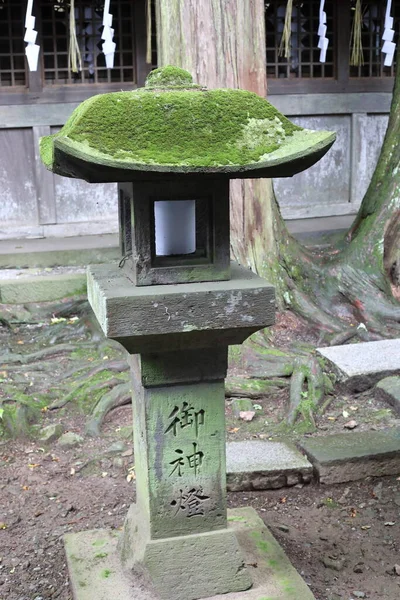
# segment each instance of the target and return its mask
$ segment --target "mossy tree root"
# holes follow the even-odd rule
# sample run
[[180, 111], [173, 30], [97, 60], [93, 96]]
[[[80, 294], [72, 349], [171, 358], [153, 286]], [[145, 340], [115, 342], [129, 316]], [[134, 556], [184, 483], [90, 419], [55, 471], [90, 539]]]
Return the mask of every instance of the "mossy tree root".
[[130, 403], [132, 399], [132, 394], [131, 385], [128, 381], [127, 383], [121, 383], [113, 388], [108, 392], [103, 395], [94, 408], [90, 417], [87, 423], [85, 431], [88, 436], [93, 437], [97, 437], [101, 435], [101, 427], [104, 420], [108, 413], [115, 408]]
[[325, 379], [321, 368], [316, 358], [312, 357], [307, 360], [303, 358], [297, 358], [294, 363], [294, 369], [291, 377], [290, 392], [290, 400], [289, 409], [287, 415], [287, 423], [293, 426], [297, 418], [301, 415], [304, 420], [309, 420], [315, 426], [314, 414], [324, 397], [325, 391]]
[[[129, 369], [128, 364], [124, 361], [104, 361], [90, 370], [89, 372], [82, 375], [76, 379], [74, 388], [64, 396], [61, 398], [56, 400], [48, 406], [48, 410], [56, 410], [62, 408], [71, 401], [73, 401], [80, 390], [87, 384], [90, 379], [103, 372], [108, 371], [122, 373]], [[120, 380], [116, 378], [111, 378], [113, 379], [94, 385], [92, 390], [114, 387], [116, 381], [120, 384]]]
[[3, 366], [15, 364], [19, 364], [24, 365], [52, 357], [67, 353], [71, 353], [81, 348], [79, 345], [65, 344], [61, 344], [49, 347], [30, 354], [6, 354], [0, 355], [0, 366]]

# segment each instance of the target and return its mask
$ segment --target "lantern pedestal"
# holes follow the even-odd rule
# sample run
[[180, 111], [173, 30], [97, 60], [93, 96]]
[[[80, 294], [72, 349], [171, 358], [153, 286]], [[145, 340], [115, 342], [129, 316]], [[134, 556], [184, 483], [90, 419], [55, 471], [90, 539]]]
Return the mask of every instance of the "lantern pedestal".
[[144, 572], [161, 598], [179, 600], [188, 600], [246, 590], [252, 586], [252, 578], [246, 566], [234, 532], [228, 528], [226, 502], [225, 433], [225, 405], [224, 380], [226, 375], [228, 344], [239, 344], [253, 332], [274, 322], [274, 288], [248, 270], [232, 263], [230, 280], [172, 285], [132, 286], [130, 270], [108, 265], [90, 267], [88, 279], [89, 300], [106, 335], [118, 341], [128, 350], [132, 375], [135, 466], [137, 494], [136, 504], [130, 508], [119, 545], [121, 565], [128, 573], [138, 576]]

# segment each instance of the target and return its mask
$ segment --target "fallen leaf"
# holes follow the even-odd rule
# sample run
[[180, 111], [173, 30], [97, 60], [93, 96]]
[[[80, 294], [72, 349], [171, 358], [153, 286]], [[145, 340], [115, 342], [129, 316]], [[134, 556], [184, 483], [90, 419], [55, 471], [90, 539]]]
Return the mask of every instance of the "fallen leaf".
[[74, 468], [72, 467], [70, 470], [70, 475], [75, 475], [75, 471], [76, 472]]
[[336, 417], [330, 416], [328, 416], [327, 419], [331, 421], [336, 421]]
[[371, 526], [369, 525], [363, 525], [362, 527], [361, 525], [361, 530], [367, 530], [371, 529]]
[[234, 433], [238, 432], [240, 428], [236, 427], [232, 428], [227, 431], [230, 433]]
[[352, 507], [350, 514], [351, 518], [355, 518], [357, 515], [357, 510], [353, 508]]
[[279, 501], [280, 503], [285, 504], [287, 501], [287, 497], [281, 497]]
[[28, 464], [28, 466], [31, 470], [32, 469], [42, 466], [38, 463], [30, 463], [32, 464]]
[[262, 410], [262, 406], [259, 404], [254, 404], [253, 407], [256, 410]]
[[358, 406], [350, 406], [350, 408], [352, 411], [356, 411], [360, 409], [359, 408]]
[[343, 410], [342, 414], [344, 418], [348, 418], [349, 417], [349, 413], [345, 410]]
[[24, 345], [24, 341], [22, 340], [18, 340], [17, 343], [19, 345]]
[[102, 479], [103, 478], [107, 477], [108, 473], [109, 472], [102, 472], [101, 477], [102, 475]]
[[348, 421], [350, 422], [345, 423], [343, 427], [347, 429], [351, 430], [355, 429], [358, 425], [358, 423], [354, 420]]
[[48, 411], [48, 407], [46, 406], [42, 408], [41, 411], [42, 412], [44, 413]]
[[22, 490], [27, 491], [31, 488], [30, 487], [26, 485], [24, 485], [23, 487], [22, 485]]
[[239, 418], [245, 421], [252, 421], [255, 415], [255, 411], [240, 411], [239, 414]]
[[385, 522], [385, 526], [394, 526], [395, 524], [395, 522], [387, 521], [389, 522]]

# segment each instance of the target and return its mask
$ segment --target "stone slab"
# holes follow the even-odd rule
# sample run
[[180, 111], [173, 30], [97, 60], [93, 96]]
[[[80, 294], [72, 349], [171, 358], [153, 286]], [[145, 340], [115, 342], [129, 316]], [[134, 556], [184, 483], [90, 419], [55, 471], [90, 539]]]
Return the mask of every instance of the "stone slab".
[[120, 253], [118, 239], [118, 235], [114, 234], [55, 238], [15, 239], [0, 240], [0, 268], [24, 268], [41, 267], [46, 268], [56, 266], [75, 266], [109, 262], [115, 260], [120, 260]]
[[276, 489], [301, 483], [307, 483], [312, 479], [313, 467], [306, 457], [293, 446], [283, 442], [255, 441], [245, 441], [227, 443], [227, 491], [257, 490]]
[[34, 302], [42, 302], [55, 300], [70, 296], [86, 294], [86, 277], [84, 273], [70, 273], [63, 275], [33, 276], [22, 277], [19, 279], [2, 279], [0, 276], [0, 303], [9, 304], [20, 304]]
[[339, 434], [310, 438], [299, 443], [299, 445], [313, 464], [320, 482], [327, 484], [339, 483], [358, 480], [373, 476], [400, 475], [400, 429], [396, 429], [377, 431], [351, 432], [345, 434]]
[[338, 380], [354, 391], [363, 391], [373, 386], [378, 380], [387, 375], [400, 374], [400, 339], [382, 340], [382, 341], [343, 345], [317, 349], [318, 354], [329, 360], [339, 378]]
[[[65, 535], [65, 545], [73, 600], [158, 600], [157, 596], [143, 575], [129, 579], [122, 570], [117, 552], [119, 532], [102, 529]], [[204, 600], [261, 600], [316, 600], [306, 584], [291, 564], [282, 549], [254, 510], [250, 508], [242, 508], [228, 512], [229, 526], [235, 531], [248, 569], [253, 581], [253, 587], [246, 591], [208, 597]], [[191, 572], [186, 575], [190, 578]], [[187, 600], [192, 600], [189, 595]]]
[[400, 376], [393, 376], [385, 378], [379, 382], [376, 386], [375, 391], [375, 397], [379, 399], [389, 403], [394, 409], [396, 413], [400, 415]]
[[120, 268], [116, 265], [92, 265], [88, 271], [88, 298], [105, 335], [120, 342], [131, 353], [144, 353], [158, 351], [170, 351], [188, 348], [192, 349], [241, 343], [254, 332], [275, 322], [275, 288], [247, 269], [232, 262], [230, 280], [198, 283], [182, 283], [178, 285], [158, 285], [135, 287], [130, 277], [129, 270]]

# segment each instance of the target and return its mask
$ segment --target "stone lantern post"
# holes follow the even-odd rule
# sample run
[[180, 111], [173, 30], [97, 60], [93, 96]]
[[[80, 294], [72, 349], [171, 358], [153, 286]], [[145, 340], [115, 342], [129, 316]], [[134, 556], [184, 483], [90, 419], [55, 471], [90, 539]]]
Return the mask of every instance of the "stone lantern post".
[[[95, 96], [80, 105], [60, 132], [41, 141], [42, 158], [48, 167], [58, 174], [94, 182], [119, 182], [120, 235], [122, 259], [120, 264], [93, 266], [88, 271], [88, 298], [106, 336], [120, 342], [126, 350], [132, 373], [133, 389], [134, 441], [137, 493], [118, 541], [107, 531], [88, 532], [67, 538], [66, 546], [74, 599], [130, 600], [161, 597], [172, 600], [194, 600], [228, 593], [227, 598], [293, 597], [278, 594], [288, 586], [266, 571], [261, 585], [254, 565], [262, 559], [248, 557], [268, 545], [263, 524], [252, 511], [227, 517], [225, 456], [224, 379], [226, 375], [228, 345], [241, 343], [251, 334], [274, 323], [275, 303], [273, 287], [243, 266], [230, 262], [229, 223], [229, 182], [230, 178], [290, 176], [312, 165], [327, 152], [336, 137], [330, 132], [310, 132], [294, 125], [266, 101], [255, 94], [240, 90], [207, 90], [193, 83], [190, 74], [172, 66], [151, 72], [143, 89]], [[296, 599], [313, 597], [297, 575]]]

